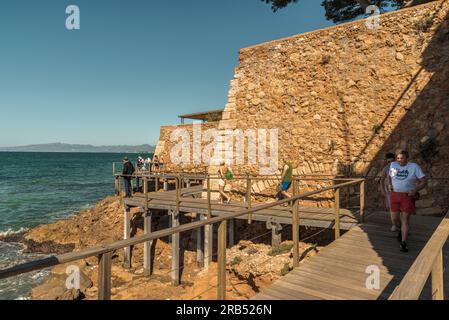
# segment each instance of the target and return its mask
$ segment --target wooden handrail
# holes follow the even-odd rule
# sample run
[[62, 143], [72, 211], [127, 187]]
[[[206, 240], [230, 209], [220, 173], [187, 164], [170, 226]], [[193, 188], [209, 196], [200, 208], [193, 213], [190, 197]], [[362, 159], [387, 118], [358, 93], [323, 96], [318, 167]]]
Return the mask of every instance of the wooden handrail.
[[413, 264], [404, 277], [401, 282], [396, 288], [389, 298], [389, 300], [418, 300], [428, 278], [432, 273], [432, 298], [436, 300], [440, 300], [444, 299], [442, 257], [442, 250], [444, 245], [448, 239], [449, 235], [449, 212], [443, 219], [435, 231], [432, 236], [418, 256]]
[[[95, 256], [99, 257], [99, 277], [98, 281], [99, 285], [98, 294], [98, 299], [110, 299], [111, 254], [116, 250], [137, 245], [168, 236], [179, 235], [180, 233], [208, 226], [211, 228], [213, 224], [219, 223], [218, 236], [218, 286], [217, 297], [225, 300], [226, 286], [226, 238], [227, 220], [250, 214], [292, 201], [296, 202], [301, 199], [330, 190], [338, 190], [343, 187], [362, 183], [365, 179], [353, 179], [355, 180], [343, 183], [300, 194], [295, 195], [290, 198], [283, 199], [275, 202], [258, 205], [250, 208], [219, 216], [193, 222], [154, 232], [147, 233], [143, 235], [118, 241], [110, 244], [94, 247], [75, 252], [58, 255], [44, 259], [21, 264], [0, 271], [0, 279], [6, 278], [20, 274], [75, 261]], [[177, 188], [177, 203], [175, 215], [179, 210], [179, 188]], [[295, 223], [299, 225], [298, 219], [295, 219]], [[179, 176], [176, 180], [179, 187]], [[143, 185], [147, 184], [146, 178]]]
[[176, 233], [180, 233], [202, 227], [210, 224], [214, 224], [248, 214], [253, 213], [286, 203], [304, 198], [327, 191], [346, 186], [358, 184], [364, 179], [354, 179], [353, 181], [331, 186], [308, 192], [274, 202], [258, 205], [248, 209], [243, 209], [239, 211], [216, 217], [212, 217], [208, 219], [181, 225], [175, 228], [160, 230], [147, 235], [143, 235], [127, 239], [117, 241], [108, 245], [98, 246], [76, 252], [67, 253], [44, 259], [21, 264], [7, 269], [0, 270], [0, 279], [2, 279], [22, 273], [29, 272], [44, 268], [53, 266], [56, 264], [61, 264], [100, 255], [108, 252], [117, 250], [125, 247], [132, 246], [148, 241], [169, 236]]

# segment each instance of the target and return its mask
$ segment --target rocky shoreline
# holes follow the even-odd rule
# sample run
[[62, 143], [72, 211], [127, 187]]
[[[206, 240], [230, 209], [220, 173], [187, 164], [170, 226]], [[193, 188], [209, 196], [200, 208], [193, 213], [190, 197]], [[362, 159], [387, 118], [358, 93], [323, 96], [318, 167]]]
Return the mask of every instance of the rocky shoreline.
[[[214, 262], [207, 270], [200, 268], [196, 261], [196, 231], [182, 233], [181, 241], [184, 259], [181, 285], [177, 287], [171, 286], [170, 272], [171, 264], [171, 248], [167, 239], [160, 239], [155, 243], [153, 273], [150, 277], [143, 275], [143, 246], [139, 245], [133, 248], [132, 269], [123, 269], [123, 249], [113, 253], [112, 268], [112, 299], [216, 299], [216, 266]], [[1, 237], [0, 241], [21, 243], [26, 246], [25, 253], [58, 254], [81, 250], [90, 247], [113, 242], [122, 239], [122, 220], [123, 210], [118, 197], [111, 196], [99, 201], [93, 208], [82, 211], [72, 218], [40, 226], [24, 232]], [[228, 250], [227, 255], [227, 295], [229, 299], [248, 299], [262, 288], [292, 269], [292, 241], [285, 241], [278, 247], [272, 248], [269, 244], [270, 235], [258, 239], [253, 242], [243, 239], [252, 239], [267, 231], [264, 225], [255, 223], [249, 226], [243, 221], [236, 221], [237, 232], [242, 240]], [[96, 257], [92, 257], [69, 264], [78, 267], [81, 273], [81, 286], [79, 290], [68, 290], [65, 284], [68, 264], [53, 267], [46, 281], [32, 290], [31, 299], [53, 300], [58, 299], [96, 299], [98, 270]], [[143, 218], [139, 209], [135, 208], [131, 210], [133, 230], [133, 235], [143, 235]], [[305, 252], [303, 259], [307, 259], [318, 251], [320, 247], [312, 243], [300, 243], [301, 252]], [[153, 225], [153, 231], [169, 227], [167, 215], [156, 215]], [[192, 217], [187, 215], [183, 218], [188, 222]]]

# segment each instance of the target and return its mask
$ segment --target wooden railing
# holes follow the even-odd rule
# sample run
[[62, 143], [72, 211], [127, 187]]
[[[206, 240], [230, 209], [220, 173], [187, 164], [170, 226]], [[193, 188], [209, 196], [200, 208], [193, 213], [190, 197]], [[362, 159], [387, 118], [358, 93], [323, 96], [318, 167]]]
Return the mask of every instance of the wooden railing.
[[449, 213], [443, 219], [405, 276], [389, 298], [391, 300], [418, 300], [430, 275], [431, 277], [432, 299], [435, 300], [444, 300], [444, 282], [443, 273], [444, 269], [443, 260], [443, 248], [449, 237]]
[[[227, 221], [244, 215], [248, 215], [253, 213], [287, 203], [293, 202], [292, 210], [293, 250], [293, 265], [298, 267], [299, 261], [299, 200], [327, 191], [334, 190], [334, 196], [339, 197], [339, 189], [354, 185], [360, 185], [361, 189], [364, 190], [365, 179], [353, 179], [350, 181], [300, 194], [295, 194], [290, 198], [283, 199], [275, 202], [257, 205], [218, 217], [213, 217], [209, 214], [207, 220], [202, 220], [181, 225], [177, 225], [170, 228], [153, 232], [149, 232], [143, 235], [118, 241], [110, 244], [93, 247], [76, 252], [67, 253], [39, 260], [17, 265], [8, 269], [0, 270], [0, 279], [2, 279], [41, 269], [92, 257], [98, 257], [99, 270], [98, 275], [98, 299], [107, 300], [111, 298], [111, 258], [114, 251], [139, 244], [147, 245], [150, 241], [169, 236], [176, 236], [179, 240], [179, 234], [183, 232], [189, 231], [219, 223], [218, 234], [218, 256], [217, 261], [218, 267], [217, 288], [217, 298], [223, 301], [226, 297], [226, 263]], [[336, 216], [335, 235], [337, 239], [340, 235], [339, 220], [340, 211], [339, 204], [339, 200], [336, 199], [336, 206], [335, 210]], [[171, 176], [176, 178], [177, 191], [176, 210], [179, 215], [180, 189], [180, 184], [179, 177]], [[361, 191], [360, 204], [362, 211], [364, 207], [364, 199], [363, 192]], [[148, 182], [149, 177], [143, 177], [145, 186]], [[209, 204], [209, 213], [211, 209]]]

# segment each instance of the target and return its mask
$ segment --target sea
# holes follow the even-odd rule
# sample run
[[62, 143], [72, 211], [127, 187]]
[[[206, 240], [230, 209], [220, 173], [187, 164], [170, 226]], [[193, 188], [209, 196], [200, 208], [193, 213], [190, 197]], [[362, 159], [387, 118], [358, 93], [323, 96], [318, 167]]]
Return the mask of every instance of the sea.
[[[76, 215], [80, 210], [87, 209], [94, 206], [96, 202], [114, 193], [114, 180], [112, 170], [112, 163], [121, 161], [126, 154], [132, 162], [136, 161], [138, 154], [101, 153], [45, 153], [23, 152], [0, 152], [0, 235], [11, 235], [22, 232], [39, 225], [53, 222]], [[0, 300], [23, 299], [29, 299], [32, 288], [43, 282], [50, 271], [48, 270], [27, 273], [7, 279], [0, 280]], [[23, 244], [0, 241], [0, 269], [11, 267], [17, 264], [47, 257], [41, 254], [25, 254]], [[146, 158], [152, 154], [140, 154]], [[119, 164], [116, 169], [121, 169]]]

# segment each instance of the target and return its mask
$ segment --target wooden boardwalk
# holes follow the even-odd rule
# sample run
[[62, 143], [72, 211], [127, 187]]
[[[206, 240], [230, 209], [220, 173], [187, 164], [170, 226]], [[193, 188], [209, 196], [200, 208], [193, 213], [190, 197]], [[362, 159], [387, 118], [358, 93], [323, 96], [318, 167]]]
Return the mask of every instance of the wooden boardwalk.
[[[299, 266], [269, 286], [252, 298], [256, 300], [275, 300], [279, 299], [288, 300], [366, 300], [387, 299], [405, 275], [441, 221], [440, 218], [417, 216], [413, 216], [411, 221], [412, 225], [408, 241], [409, 249], [408, 253], [399, 252], [399, 244], [396, 238], [397, 233], [390, 231], [389, 215], [385, 213], [377, 213], [367, 217], [366, 223], [356, 226], [332, 243], [323, 249], [316, 255], [301, 262]], [[379, 290], [366, 288], [366, 282], [369, 275], [366, 271], [368, 266], [377, 266], [380, 271], [380, 286]], [[431, 299], [430, 281], [427, 282], [420, 299]], [[449, 250], [445, 246], [443, 259], [447, 260], [449, 256]], [[446, 282], [449, 277], [445, 276]], [[446, 291], [449, 287], [447, 282]], [[446, 275], [449, 270], [445, 270]]]
[[[300, 225], [305, 226], [326, 228], [333, 227], [335, 220], [335, 213], [333, 208], [327, 208], [309, 207], [301, 206], [299, 212]], [[194, 186], [196, 187], [183, 188], [181, 192], [180, 205], [180, 212], [192, 212], [207, 215], [208, 211], [208, 206], [207, 199], [194, 197], [203, 191], [202, 186]], [[292, 218], [291, 207], [275, 206], [271, 208], [252, 214], [252, 221], [269, 221], [274, 223], [287, 224], [292, 224]], [[176, 192], [174, 191], [156, 192], [152, 192], [148, 193], [148, 208], [159, 210], [174, 210], [176, 207]], [[212, 216], [221, 216], [247, 208], [246, 203], [233, 201], [229, 204], [221, 204], [217, 201], [211, 200], [211, 212]], [[342, 208], [340, 210], [340, 228], [343, 230], [348, 230], [359, 223], [359, 209], [350, 210]], [[137, 194], [130, 198], [124, 198], [123, 203], [130, 207], [145, 207], [145, 197], [141, 194]], [[237, 218], [247, 220], [248, 216], [244, 215]], [[253, 203], [254, 207], [258, 203]]]

